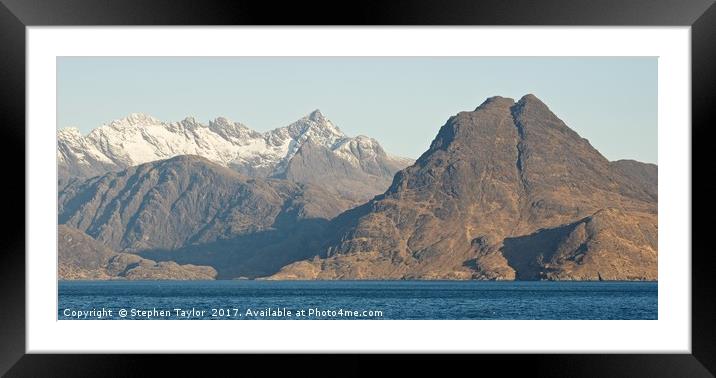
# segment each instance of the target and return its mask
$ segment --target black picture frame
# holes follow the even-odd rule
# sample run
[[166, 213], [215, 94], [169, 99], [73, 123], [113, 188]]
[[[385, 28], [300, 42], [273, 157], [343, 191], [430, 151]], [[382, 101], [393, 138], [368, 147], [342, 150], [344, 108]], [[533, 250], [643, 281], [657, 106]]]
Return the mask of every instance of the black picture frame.
[[[295, 372], [326, 360], [323, 356], [283, 356], [288, 360], [281, 364], [271, 363], [272, 356], [255, 356], [240, 362], [233, 356], [182, 356], [170, 363], [168, 355], [53, 355], [25, 353], [25, 204], [33, 199], [26, 196], [25, 169], [18, 156], [25, 157], [25, 51], [25, 28], [29, 26], [134, 25], [522, 25], [690, 26], [692, 63], [692, 203], [699, 204], [692, 209], [692, 354], [605, 355], [470, 355], [466, 365], [454, 363], [441, 364], [442, 373], [450, 366], [469, 369], [486, 364], [532, 375], [561, 376], [617, 376], [682, 377], [713, 376], [716, 371], [716, 268], [709, 243], [714, 201], [707, 197], [712, 191], [711, 174], [714, 170], [710, 154], [713, 132], [711, 113], [716, 106], [716, 7], [711, 0], [690, 1], [668, 0], [567, 0], [517, 1], [421, 0], [342, 2], [317, 1], [276, 3], [255, 1], [126, 0], [120, 1], [94, 0], [0, 0], [0, 64], [2, 159], [7, 178], [1, 207], [8, 218], [0, 244], [0, 373], [9, 376], [99, 376], [149, 375], [165, 371], [168, 364], [179, 364], [184, 375], [196, 371], [204, 375], [225, 365], [247, 369], [246, 364], [270, 369], [272, 375]], [[396, 356], [379, 356], [385, 360], [381, 372], [418, 370], [425, 373], [431, 366], [425, 358], [418, 364], [404, 362]], [[354, 356], [338, 355], [335, 361], [347, 374], [371, 374], [377, 365], [360, 363]]]

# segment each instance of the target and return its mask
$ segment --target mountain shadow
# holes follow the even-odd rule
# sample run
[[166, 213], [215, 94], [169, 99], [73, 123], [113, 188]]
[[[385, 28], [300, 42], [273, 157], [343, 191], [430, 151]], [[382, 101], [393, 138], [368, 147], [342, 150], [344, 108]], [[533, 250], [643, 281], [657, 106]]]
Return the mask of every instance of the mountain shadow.
[[503, 246], [501, 250], [503, 256], [507, 259], [508, 265], [514, 269], [516, 274], [515, 280], [537, 280], [544, 279], [543, 271], [545, 268], [545, 263], [552, 261], [561, 243], [572, 233], [579, 223], [570, 224], [550, 229], [542, 229], [532, 234], [523, 236], [506, 238], [503, 242]]
[[317, 255], [328, 221], [324, 219], [303, 219], [292, 222], [276, 222], [278, 228], [237, 236], [232, 238], [204, 243], [191, 244], [177, 249], [150, 249], [135, 252], [141, 257], [158, 261], [172, 261], [182, 264], [205, 265], [211, 266], [218, 271], [217, 279], [254, 278], [271, 275], [279, 271], [281, 267], [297, 261], [311, 258]]

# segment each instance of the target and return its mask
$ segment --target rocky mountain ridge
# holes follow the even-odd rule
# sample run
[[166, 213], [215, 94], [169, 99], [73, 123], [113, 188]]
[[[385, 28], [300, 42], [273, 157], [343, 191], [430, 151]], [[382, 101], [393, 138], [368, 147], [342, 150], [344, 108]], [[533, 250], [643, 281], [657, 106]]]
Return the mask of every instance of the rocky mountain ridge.
[[[314, 166], [320, 163], [325, 165], [317, 168], [325, 172], [333, 166], [340, 166], [345, 171], [351, 172], [350, 177], [366, 178], [373, 186], [358, 186], [353, 180], [336, 189], [337, 192], [352, 192], [351, 186], [364, 188], [351, 199], [357, 202], [362, 202], [383, 191], [389, 184], [395, 171], [411, 164], [412, 160], [388, 155], [376, 140], [363, 136], [349, 137], [319, 111], [315, 110], [308, 115], [287, 126], [261, 133], [255, 131], [242, 124], [220, 117], [205, 125], [190, 116], [179, 122], [166, 123], [145, 114], [134, 114], [98, 127], [84, 137], [77, 128], [66, 128], [58, 131], [57, 157], [58, 161], [58, 175], [61, 187], [74, 178], [87, 178], [149, 162], [162, 160], [181, 155], [197, 155], [251, 177], [277, 177], [294, 176], [298, 183], [304, 175], [287, 172], [293, 157], [309, 140], [314, 149], [322, 150], [321, 162], [309, 162]], [[369, 169], [374, 166], [378, 166], [384, 169]]]
[[587, 280], [610, 279], [657, 279], [657, 208], [655, 183], [626, 173], [608, 160], [551, 112], [548, 107], [532, 94], [517, 101], [500, 97], [489, 98], [475, 110], [450, 117], [428, 149], [412, 166], [398, 172], [389, 190], [366, 204], [343, 214], [333, 221], [328, 239], [315, 257], [283, 268], [273, 279], [572, 279]]
[[[58, 222], [107, 248], [110, 252], [93, 249], [100, 256], [117, 253], [151, 261], [139, 266], [153, 267], [207, 266], [216, 270], [216, 278], [323, 279], [640, 280], [656, 280], [658, 255], [657, 166], [631, 161], [610, 162], [531, 94], [517, 101], [497, 96], [488, 99], [473, 111], [461, 112], [447, 120], [424, 155], [404, 170], [369, 137], [341, 138], [328, 149], [325, 145], [337, 135], [329, 129], [314, 130], [311, 119], [283, 130], [286, 138], [298, 141], [290, 159], [276, 165], [277, 175], [257, 177], [255, 171], [243, 171], [200, 156], [182, 155], [68, 182], [59, 192]], [[241, 139], [248, 129], [221, 126], [214, 128]], [[146, 121], [139, 117], [119, 126], [130, 127]], [[397, 172], [391, 180], [384, 179], [392, 172]], [[388, 188], [374, 196], [378, 187]]]

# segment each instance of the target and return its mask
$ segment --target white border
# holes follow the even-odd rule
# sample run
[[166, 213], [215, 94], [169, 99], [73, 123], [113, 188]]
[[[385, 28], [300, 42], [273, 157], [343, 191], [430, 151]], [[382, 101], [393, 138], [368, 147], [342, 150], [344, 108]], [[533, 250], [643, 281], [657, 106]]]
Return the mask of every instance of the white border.
[[[60, 28], [33, 27], [27, 29], [27, 189], [27, 352], [128, 352], [157, 351], [175, 352], [284, 351], [393, 351], [572, 352], [690, 352], [690, 39], [690, 27], [633, 28], [495, 27], [407, 28], [301, 28], [283, 27], [261, 28], [159, 28]], [[650, 321], [347, 321], [151, 321], [56, 321], [56, 233], [55, 70], [56, 56], [88, 56], [229, 56], [463, 56], [659, 56], [658, 99], [659, 165], [659, 320]]]

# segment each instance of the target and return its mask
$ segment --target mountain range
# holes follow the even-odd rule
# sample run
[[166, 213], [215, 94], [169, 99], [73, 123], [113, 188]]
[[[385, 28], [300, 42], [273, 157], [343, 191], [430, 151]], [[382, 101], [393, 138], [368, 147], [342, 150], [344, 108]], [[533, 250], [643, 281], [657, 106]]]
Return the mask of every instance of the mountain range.
[[204, 125], [191, 116], [179, 122], [167, 123], [150, 116], [137, 113], [98, 127], [85, 136], [76, 128], [65, 128], [58, 131], [57, 153], [58, 167], [58, 180], [61, 188], [71, 180], [93, 177], [111, 171], [118, 171], [144, 163], [162, 160], [181, 155], [197, 155], [251, 177], [288, 178], [295, 182], [316, 184], [356, 203], [361, 203], [384, 191], [389, 185], [395, 172], [411, 164], [412, 160], [387, 154], [376, 140], [365, 136], [349, 137], [319, 111], [315, 111], [287, 126], [261, 133], [250, 129], [246, 126], [220, 117]]
[[[427, 151], [416, 161], [390, 156], [371, 137], [348, 137], [317, 111], [284, 128], [261, 134], [221, 118], [203, 126], [190, 118], [170, 125], [139, 114], [101, 127], [82, 137], [78, 131], [65, 129], [58, 133], [59, 209], [60, 238], [67, 234], [84, 247], [60, 245], [61, 278], [130, 279], [134, 277], [188, 279], [215, 275], [219, 279], [248, 278], [285, 279], [461, 279], [510, 280], [657, 280], [657, 165], [625, 160], [610, 162], [531, 94], [516, 101], [498, 96], [490, 98], [474, 110], [457, 113], [443, 125]], [[141, 259], [110, 269], [111, 261], [127, 261], [129, 255]], [[75, 248], [82, 253], [63, 252], [61, 248]]]

